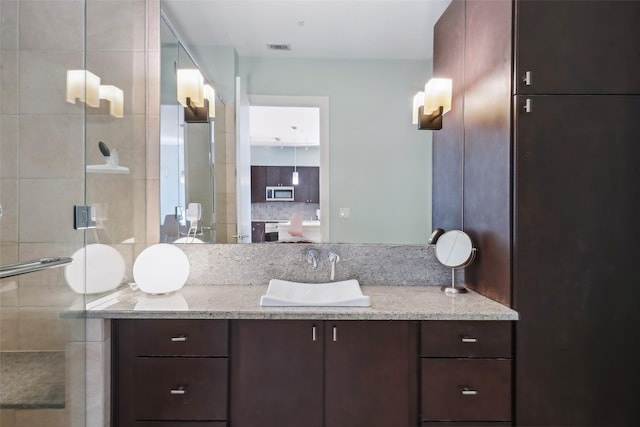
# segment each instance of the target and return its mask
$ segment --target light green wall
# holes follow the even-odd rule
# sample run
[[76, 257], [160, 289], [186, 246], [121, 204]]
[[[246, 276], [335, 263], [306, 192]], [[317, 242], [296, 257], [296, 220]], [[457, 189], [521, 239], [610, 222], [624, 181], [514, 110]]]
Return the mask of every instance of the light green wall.
[[[330, 100], [330, 196], [331, 242], [402, 243], [425, 243], [431, 231], [431, 131], [419, 131], [411, 123], [412, 97], [431, 76], [431, 61], [321, 60], [297, 60], [238, 57], [239, 76], [247, 82], [249, 95], [328, 96]], [[351, 219], [339, 219], [338, 212], [341, 207], [350, 208]]]

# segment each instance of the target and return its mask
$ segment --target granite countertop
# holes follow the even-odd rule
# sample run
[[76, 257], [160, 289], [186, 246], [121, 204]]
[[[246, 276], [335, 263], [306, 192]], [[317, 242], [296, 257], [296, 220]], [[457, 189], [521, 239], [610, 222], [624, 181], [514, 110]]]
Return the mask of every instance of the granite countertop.
[[86, 312], [83, 307], [72, 307], [64, 313], [63, 317], [114, 318], [190, 318], [213, 319], [303, 319], [336, 320], [518, 320], [518, 313], [508, 307], [470, 290], [467, 294], [451, 295], [443, 293], [438, 286], [361, 286], [363, 293], [371, 298], [371, 307], [260, 307], [260, 297], [267, 291], [267, 285], [187, 285], [178, 291], [165, 295], [152, 295], [128, 288], [121, 289], [87, 303]]

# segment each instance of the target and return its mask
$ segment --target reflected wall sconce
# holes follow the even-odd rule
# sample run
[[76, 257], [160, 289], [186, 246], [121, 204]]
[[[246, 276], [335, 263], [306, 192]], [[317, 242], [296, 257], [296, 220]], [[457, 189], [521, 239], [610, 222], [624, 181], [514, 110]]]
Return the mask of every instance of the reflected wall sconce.
[[452, 88], [452, 79], [432, 78], [425, 86], [424, 92], [419, 92], [414, 96], [413, 103], [413, 124], [417, 125], [419, 130], [438, 130], [442, 129], [442, 116], [447, 112], [451, 110]]
[[207, 100], [209, 105], [208, 106], [208, 110], [209, 118], [215, 118], [215, 95], [216, 97], [215, 91], [211, 85], [205, 83], [204, 88], [204, 94], [205, 100]]
[[110, 115], [119, 118], [123, 118], [123, 91], [117, 87], [112, 85], [101, 85], [101, 78], [87, 70], [67, 70], [66, 95], [66, 101], [70, 103], [76, 104], [76, 100], [83, 102], [88, 106], [96, 108], [100, 107], [100, 100], [103, 99], [110, 101]]
[[99, 77], [87, 70], [67, 70], [66, 95], [66, 101], [73, 104], [76, 104], [76, 99], [91, 107], [100, 107], [100, 77]]
[[123, 91], [119, 88], [115, 86], [111, 85], [100, 85], [99, 90], [99, 98], [107, 100], [110, 102], [110, 115], [117, 118], [123, 118]]
[[205, 91], [204, 78], [198, 69], [177, 69], [177, 100], [184, 108], [184, 120], [188, 123], [205, 123], [209, 122], [209, 102], [205, 97], [204, 93]]

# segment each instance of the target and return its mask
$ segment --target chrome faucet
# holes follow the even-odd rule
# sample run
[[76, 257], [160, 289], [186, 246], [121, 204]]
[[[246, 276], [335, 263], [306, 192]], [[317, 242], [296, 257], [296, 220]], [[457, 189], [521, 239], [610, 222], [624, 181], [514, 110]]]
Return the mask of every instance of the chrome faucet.
[[331, 267], [330, 280], [333, 281], [335, 277], [335, 268], [336, 264], [340, 261], [340, 256], [336, 253], [332, 251], [329, 251], [327, 257], [328, 260], [331, 265]]
[[309, 249], [306, 254], [306, 259], [309, 264], [312, 264], [312, 270], [316, 270], [318, 265], [319, 255], [318, 251], [314, 249]]

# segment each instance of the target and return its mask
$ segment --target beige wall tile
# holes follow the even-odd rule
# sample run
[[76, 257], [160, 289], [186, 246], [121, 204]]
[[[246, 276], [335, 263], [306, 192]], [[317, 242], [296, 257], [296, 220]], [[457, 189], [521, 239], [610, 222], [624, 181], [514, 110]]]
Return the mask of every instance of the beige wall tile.
[[2, 0], [0, 3], [0, 49], [16, 50], [18, 46], [17, 43], [18, 37], [17, 30], [18, 32], [17, 19], [18, 5], [17, 1], [9, 0]]
[[10, 409], [0, 409], [0, 426], [5, 427], [14, 427], [16, 426], [15, 421], [15, 414], [16, 410]]
[[18, 163], [18, 116], [14, 115], [0, 115], [0, 178], [18, 178], [18, 171], [17, 167]]
[[21, 242], [30, 243], [42, 242], [49, 243], [58, 243], [81, 244], [84, 239], [84, 231], [73, 229], [73, 204], [83, 204], [84, 198], [84, 182], [80, 180], [34, 179], [21, 179], [19, 183], [20, 187], [19, 216], [19, 238]]
[[82, 342], [71, 342], [66, 344], [66, 350], [65, 354], [66, 358], [66, 390], [66, 409], [70, 420], [69, 427], [85, 427], [86, 414], [85, 410], [86, 388], [86, 343]]
[[20, 308], [19, 313], [18, 336], [19, 348], [22, 350], [64, 350], [68, 335], [68, 323], [59, 317], [60, 309], [26, 308]]
[[66, 102], [66, 81], [67, 69], [84, 69], [83, 52], [53, 51], [20, 51], [20, 78], [12, 80], [13, 84], [18, 81], [19, 95], [19, 110], [21, 114], [80, 115], [84, 115], [85, 104], [80, 102], [73, 104]]
[[67, 411], [63, 409], [38, 409], [36, 410], [16, 410], [16, 427], [32, 427], [36, 426], [57, 427], [69, 427], [69, 419]]
[[[74, 50], [81, 51], [84, 47], [84, 6], [82, 2], [72, 1], [41, 1], [21, 0], [19, 10], [20, 27], [19, 32], [19, 46], [21, 50]], [[55, 21], [55, 25], [50, 24]]]
[[18, 89], [16, 84], [18, 77], [18, 56], [16, 51], [0, 50], [0, 63], [3, 65], [0, 68], [0, 114], [16, 114], [18, 111]]
[[4, 179], [4, 178], [0, 180], [0, 203], [2, 206], [2, 216], [0, 220], [0, 241], [3, 244], [18, 242], [18, 180], [14, 179]]
[[160, 115], [155, 115], [153, 116], [147, 116], [147, 131], [146, 138], [147, 142], [146, 147], [146, 177], [149, 179], [158, 179], [160, 175]]
[[148, 243], [158, 243], [160, 240], [160, 201], [159, 197], [160, 191], [159, 179], [148, 179], [146, 182], [146, 214], [145, 218], [146, 226], [146, 236], [145, 241]]
[[19, 329], [19, 310], [16, 308], [9, 308], [3, 307], [0, 311], [0, 351], [11, 351], [20, 349], [19, 336], [18, 337]]
[[22, 115], [19, 121], [20, 140], [19, 149], [19, 156], [20, 178], [53, 178], [82, 179], [84, 175], [84, 170], [82, 158], [84, 145], [83, 136], [83, 119], [78, 116], [60, 116]]
[[88, 1], [87, 6], [87, 51], [141, 51], [145, 50], [146, 12], [146, 0], [128, 0], [126, 1]]
[[[19, 276], [14, 276], [0, 279], [0, 307], [16, 307], [19, 303], [18, 296]], [[18, 260], [18, 244], [5, 244], [3, 241], [0, 247], [0, 263], [1, 265], [16, 263]]]

